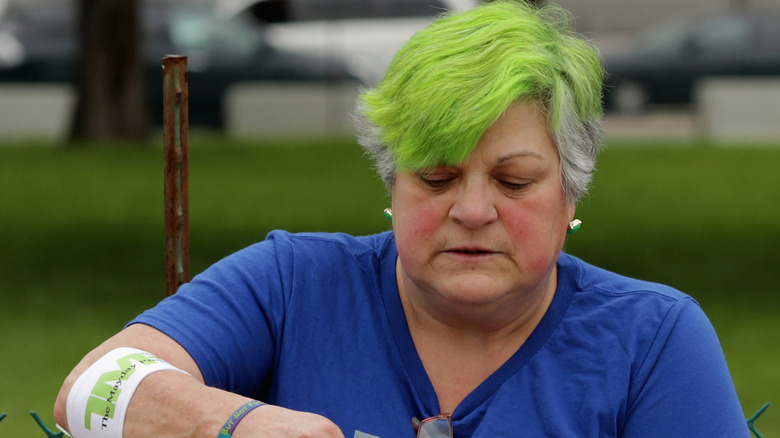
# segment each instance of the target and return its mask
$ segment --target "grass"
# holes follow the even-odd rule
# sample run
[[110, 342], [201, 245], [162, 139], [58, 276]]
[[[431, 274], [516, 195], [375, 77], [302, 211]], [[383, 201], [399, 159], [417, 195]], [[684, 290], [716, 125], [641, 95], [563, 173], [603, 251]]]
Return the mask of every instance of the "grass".
[[[0, 411], [10, 414], [0, 424], [0, 436], [42, 436], [26, 411], [37, 410], [47, 424], [53, 425], [51, 406], [62, 379], [85, 352], [118, 330], [136, 314], [164, 296], [163, 249], [162, 149], [158, 147], [66, 148], [45, 144], [21, 144], [0, 148], [0, 352], [4, 358], [0, 372]], [[777, 271], [780, 209], [780, 149], [743, 147], [730, 149], [664, 144], [647, 147], [611, 146], [602, 154], [590, 196], [578, 207], [584, 228], [570, 238], [566, 250], [603, 267], [641, 278], [667, 283], [693, 295], [705, 308], [719, 334], [747, 417], [768, 400], [780, 404], [780, 347], [775, 337], [780, 330]], [[221, 257], [262, 238], [274, 227], [297, 231], [343, 231], [355, 234], [373, 233], [389, 228], [381, 210], [390, 202], [367, 161], [351, 141], [327, 141], [303, 144], [256, 144], [201, 136], [191, 138], [190, 197], [192, 270], [195, 274]], [[780, 407], [772, 406], [756, 424], [766, 437], [780, 436]]]

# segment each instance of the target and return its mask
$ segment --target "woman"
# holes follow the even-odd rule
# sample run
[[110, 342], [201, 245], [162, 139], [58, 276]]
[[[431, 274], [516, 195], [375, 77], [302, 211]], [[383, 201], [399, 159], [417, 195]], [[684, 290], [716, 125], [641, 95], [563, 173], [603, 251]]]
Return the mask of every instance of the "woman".
[[625, 278], [589, 265], [561, 251], [568, 231], [576, 231], [575, 206], [590, 182], [599, 143], [601, 69], [595, 50], [566, 30], [564, 15], [555, 7], [536, 9], [521, 2], [497, 1], [440, 20], [414, 36], [398, 54], [381, 85], [362, 96], [361, 144], [369, 151], [392, 196], [392, 231], [372, 236], [271, 233], [266, 240], [221, 260], [84, 358], [65, 381], [55, 408], [56, 420], [77, 438], [90, 436], [381, 437], [548, 437], [749, 436], [716, 334], [697, 304], [686, 295], [665, 286]]

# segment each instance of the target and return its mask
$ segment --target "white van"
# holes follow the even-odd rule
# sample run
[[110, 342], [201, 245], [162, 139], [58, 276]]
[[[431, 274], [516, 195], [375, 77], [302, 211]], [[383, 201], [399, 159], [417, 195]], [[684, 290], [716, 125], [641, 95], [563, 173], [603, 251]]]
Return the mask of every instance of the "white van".
[[267, 42], [272, 46], [299, 53], [331, 56], [343, 59], [351, 70], [365, 85], [374, 86], [381, 80], [396, 51], [418, 30], [426, 26], [441, 12], [466, 10], [476, 5], [479, 0], [216, 0], [215, 11], [218, 15], [226, 17], [238, 17], [251, 21], [264, 36]]

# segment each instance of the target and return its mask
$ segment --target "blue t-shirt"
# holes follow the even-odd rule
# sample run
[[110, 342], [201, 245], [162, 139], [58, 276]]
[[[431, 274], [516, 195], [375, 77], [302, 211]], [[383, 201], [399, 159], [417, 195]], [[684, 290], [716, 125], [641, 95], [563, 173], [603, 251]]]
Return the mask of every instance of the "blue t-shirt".
[[[360, 237], [337, 234], [293, 234], [275, 231], [263, 242], [248, 247], [216, 263], [178, 291], [132, 322], [154, 326], [180, 343], [197, 362], [207, 384], [292, 409], [318, 413], [337, 423], [348, 438], [388, 438], [415, 437], [410, 419], [439, 415], [438, 400], [411, 338], [398, 294], [395, 271], [397, 252], [392, 232]], [[693, 299], [669, 287], [623, 277], [592, 266], [563, 253], [558, 259], [558, 288], [550, 308], [527, 341], [507, 362], [464, 399], [452, 414], [455, 438], [538, 437], [750, 437], [720, 345], [711, 324]]]

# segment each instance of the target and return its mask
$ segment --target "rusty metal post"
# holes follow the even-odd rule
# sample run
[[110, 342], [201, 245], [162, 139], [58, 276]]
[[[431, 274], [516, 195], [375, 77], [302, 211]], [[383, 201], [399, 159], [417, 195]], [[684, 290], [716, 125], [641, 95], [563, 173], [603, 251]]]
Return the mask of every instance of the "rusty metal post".
[[189, 254], [188, 166], [188, 103], [187, 58], [183, 56], [170, 56], [163, 57], [164, 135], [164, 155], [165, 167], [164, 176], [165, 226], [165, 262], [166, 296], [173, 295], [181, 284], [188, 282], [190, 277]]

